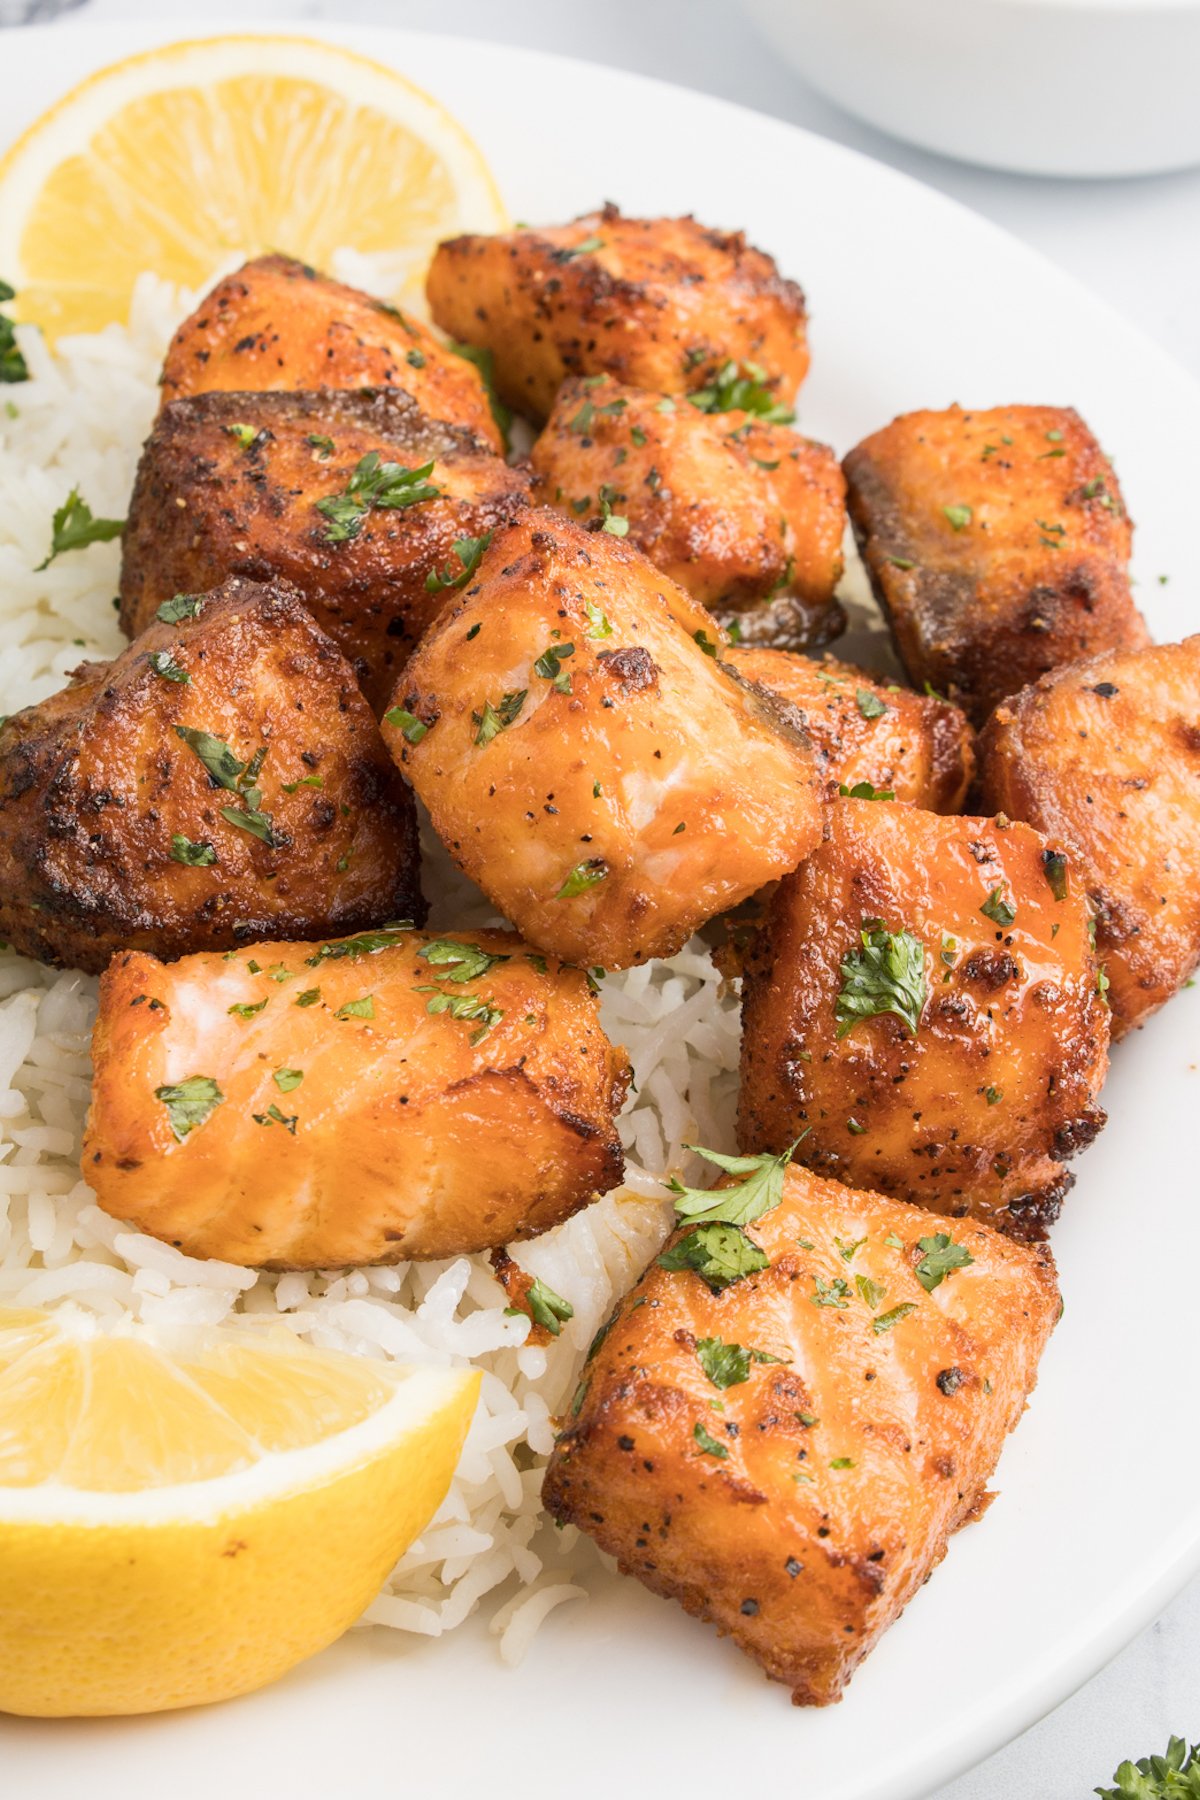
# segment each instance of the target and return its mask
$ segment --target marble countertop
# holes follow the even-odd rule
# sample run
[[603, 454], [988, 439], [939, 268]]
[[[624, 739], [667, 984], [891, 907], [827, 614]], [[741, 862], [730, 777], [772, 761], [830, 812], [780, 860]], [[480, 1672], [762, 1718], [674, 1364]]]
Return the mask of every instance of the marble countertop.
[[[733, 0], [505, 0], [461, 0], [434, 13], [416, 0], [205, 0], [203, 20], [332, 19], [438, 31], [540, 48], [648, 74], [769, 112], [884, 161], [968, 205], [1032, 244], [1108, 300], [1200, 377], [1200, 169], [1160, 177], [1086, 183], [1011, 176], [956, 164], [885, 137], [827, 102], [788, 71]], [[1200, 1739], [1200, 1585], [1198, 1581], [1091, 1683], [1019, 1739], [929, 1800], [1083, 1800], [1125, 1758], [1161, 1751], [1172, 1732]], [[195, 0], [85, 0], [64, 16], [60, 28], [69, 31], [73, 21], [195, 19]], [[55, 0], [25, 0], [31, 12], [51, 12]]]

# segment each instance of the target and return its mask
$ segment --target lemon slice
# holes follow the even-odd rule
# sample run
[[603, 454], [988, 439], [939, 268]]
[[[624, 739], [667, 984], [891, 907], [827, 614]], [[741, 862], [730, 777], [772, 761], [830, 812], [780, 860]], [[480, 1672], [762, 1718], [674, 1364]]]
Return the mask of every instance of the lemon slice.
[[222, 266], [274, 248], [326, 270], [339, 248], [385, 257], [394, 298], [413, 304], [435, 243], [460, 231], [495, 231], [507, 222], [491, 173], [468, 134], [434, 99], [391, 69], [326, 42], [286, 36], [233, 36], [178, 43], [126, 59], [85, 80], [39, 119], [0, 160], [0, 275], [18, 290], [18, 316], [41, 325], [50, 337], [126, 320], [135, 280], [146, 269], [188, 289], [206, 286]]
[[280, 1326], [102, 1334], [82, 1313], [0, 1312], [0, 1710], [35, 1716], [92, 1715], [153, 1711], [225, 1698], [261, 1686], [335, 1639], [356, 1618], [445, 1497], [475, 1407], [480, 1378], [476, 1371], [403, 1368], [309, 1348]]

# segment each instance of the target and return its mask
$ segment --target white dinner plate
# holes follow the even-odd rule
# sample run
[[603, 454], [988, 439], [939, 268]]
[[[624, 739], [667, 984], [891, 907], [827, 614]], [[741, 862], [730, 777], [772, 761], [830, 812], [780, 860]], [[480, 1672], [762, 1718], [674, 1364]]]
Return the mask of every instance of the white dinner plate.
[[[828, 1800], [914, 1800], [987, 1754], [1065, 1697], [1145, 1624], [1200, 1563], [1200, 1437], [1193, 1420], [1200, 1226], [1195, 1157], [1200, 1116], [1200, 993], [1186, 993], [1117, 1051], [1104, 1097], [1113, 1122], [1075, 1166], [1079, 1179], [1054, 1236], [1066, 1305], [1033, 1401], [999, 1468], [997, 1504], [953, 1542], [945, 1562], [832, 1709], [800, 1711], [731, 1646], [632, 1582], [600, 1576], [589, 1600], [554, 1613], [519, 1671], [503, 1669], [485, 1632], [471, 1625], [436, 1642], [380, 1631], [356, 1632], [267, 1691], [221, 1707], [129, 1721], [0, 1723], [0, 1791], [16, 1800], [208, 1800], [262, 1793], [284, 1800], [563, 1794], [581, 1800], [705, 1789]], [[772, 119], [642, 78], [525, 51], [365, 28], [326, 34], [398, 68], [435, 93], [479, 140], [515, 218], [556, 221], [611, 197], [635, 214], [693, 210], [708, 223], [743, 227], [807, 288], [813, 315], [814, 370], [802, 395], [801, 425], [843, 450], [905, 408], [1016, 402], [1074, 403], [1114, 454], [1135, 520], [1138, 594], [1160, 639], [1196, 628], [1199, 388], [1159, 350], [1053, 267], [979, 218], [886, 168]], [[91, 68], [186, 31], [75, 27], [0, 33], [0, 122], [14, 133]]]

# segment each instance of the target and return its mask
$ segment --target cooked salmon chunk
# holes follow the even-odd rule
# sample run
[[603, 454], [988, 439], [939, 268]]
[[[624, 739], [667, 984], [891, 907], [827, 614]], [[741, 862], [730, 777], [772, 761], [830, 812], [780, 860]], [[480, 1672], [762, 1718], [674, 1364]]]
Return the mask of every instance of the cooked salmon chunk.
[[588, 533], [549, 512], [532, 512], [492, 540], [472, 584], [431, 630], [400, 681], [384, 719], [384, 734], [455, 860], [531, 942], [575, 962], [614, 968], [674, 953], [696, 928], [796, 864], [818, 840], [822, 822], [815, 755], [800, 730], [726, 671], [696, 640], [716, 641], [715, 621], [632, 549], [605, 533]]
[[961, 809], [975, 771], [974, 735], [961, 709], [935, 696], [922, 695], [831, 658], [820, 660], [771, 649], [747, 649], [740, 646], [721, 650], [721, 655], [746, 678], [778, 694], [800, 712], [829, 780], [848, 790], [863, 785], [935, 812], [954, 813]]
[[486, 388], [474, 363], [453, 351], [422, 321], [358, 290], [329, 279], [292, 258], [272, 254], [254, 260], [218, 283], [177, 331], [166, 355], [161, 381], [164, 402], [211, 391], [404, 388], [431, 418], [462, 425], [499, 452], [504, 446]]
[[983, 790], [988, 804], [1002, 808], [1065, 844], [1095, 909], [1096, 949], [1107, 976], [1114, 1035], [1140, 1024], [1177, 991], [1200, 962], [1200, 634], [1178, 643], [1097, 657], [1049, 675], [996, 710], [981, 740]]
[[1110, 1014], [1099, 989], [1083, 881], [1061, 843], [1005, 818], [945, 818], [895, 802], [846, 799], [833, 809], [826, 839], [794, 876], [781, 883], [745, 964], [739, 1141], [747, 1151], [779, 1151], [802, 1138], [797, 1155], [809, 1165], [852, 1186], [869, 1186], [955, 1218], [969, 1213], [1019, 1235], [1040, 1235], [1057, 1214], [1073, 1178], [1061, 1166], [1095, 1137], [1106, 1117], [1095, 1103], [1106, 1069]]
[[1150, 641], [1132, 597], [1128, 573], [1132, 528], [1113, 468], [1083, 420], [1070, 408], [1015, 406], [972, 412], [960, 408], [907, 414], [859, 444], [845, 459], [850, 515], [874, 589], [890, 624], [903, 664], [917, 687], [926, 683], [955, 700], [979, 726], [995, 704], [1052, 669], [1105, 649], [1135, 648]]
[[679, 1229], [597, 1339], [545, 1478], [543, 1498], [554, 1518], [577, 1525], [647, 1587], [715, 1625], [806, 1705], [829, 1704], [942, 1559], [950, 1534], [979, 1514], [1006, 1435], [1019, 1421], [1060, 1306], [1049, 1249], [1018, 1244], [975, 1222], [955, 1224], [875, 1194], [776, 1166], [707, 1196], [706, 1221]]
[[489, 236], [465, 235], [440, 244], [426, 279], [432, 318], [451, 336], [492, 353], [496, 387], [503, 402], [539, 423], [547, 417], [561, 382], [569, 375], [610, 374], [625, 383], [673, 396], [704, 389], [731, 363], [757, 366], [759, 381], [780, 404], [790, 406], [809, 366], [804, 295], [795, 283], [782, 277], [772, 257], [748, 244], [742, 233], [711, 230], [690, 217], [630, 219], [610, 204], [565, 225]]
[[349, 665], [285, 583], [265, 586], [234, 578], [207, 596], [177, 596], [115, 662], [82, 665], [69, 687], [9, 719], [0, 734], [0, 933], [26, 955], [95, 972], [118, 950], [137, 947], [170, 958], [198, 949], [225, 949], [271, 933], [314, 936], [396, 917], [423, 918], [414, 809], [409, 789], [397, 777]]
[[[766, 391], [736, 382], [678, 399], [623, 385], [606, 376], [567, 380], [559, 391], [549, 421], [531, 453], [540, 498], [567, 515], [627, 537], [661, 570], [727, 623], [737, 623], [743, 641], [765, 637], [794, 647], [825, 642], [841, 629], [845, 618], [833, 596], [842, 572], [842, 543], [846, 521], [844, 479], [832, 451], [769, 419], [777, 411]], [[757, 397], [769, 407], [766, 419], [743, 407]]]
[[398, 389], [365, 393], [207, 393], [163, 409], [142, 453], [124, 539], [120, 619], [131, 636], [147, 626], [161, 601], [180, 591], [204, 591], [232, 573], [263, 580], [280, 575], [298, 585], [310, 610], [356, 668], [369, 698], [381, 704], [420, 636], [458, 586], [463, 585], [487, 535], [526, 504], [527, 481], [466, 429], [429, 420], [411, 395]]
[[397, 925], [326, 943], [263, 942], [233, 956], [196, 955], [170, 966], [135, 952], [117, 956], [103, 980], [93, 1053], [97, 1077], [81, 1166], [105, 1210], [192, 1254], [252, 1265], [305, 1268], [466, 1254], [538, 1234], [620, 1181], [623, 1161], [614, 1123], [628, 1080], [625, 1058], [602, 1034], [586, 976], [533, 953], [513, 934], [489, 931], [430, 936]]

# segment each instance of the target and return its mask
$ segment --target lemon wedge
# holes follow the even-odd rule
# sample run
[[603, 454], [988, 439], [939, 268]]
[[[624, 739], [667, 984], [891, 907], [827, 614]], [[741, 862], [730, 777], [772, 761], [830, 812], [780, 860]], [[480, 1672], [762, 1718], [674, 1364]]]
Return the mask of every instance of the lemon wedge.
[[32, 125], [0, 161], [0, 276], [18, 290], [18, 314], [54, 337], [127, 320], [135, 280], [146, 269], [186, 289], [206, 286], [221, 267], [268, 250], [280, 250], [326, 270], [339, 248], [385, 258], [394, 298], [413, 304], [435, 243], [460, 231], [497, 231], [507, 222], [495, 183], [472, 139], [438, 102], [391, 69], [326, 42], [286, 36], [228, 36], [167, 45], [113, 64], [81, 83]]
[[476, 1403], [480, 1379], [476, 1371], [403, 1368], [310, 1348], [280, 1326], [102, 1333], [82, 1312], [0, 1312], [0, 1710], [38, 1716], [97, 1715], [153, 1711], [227, 1698], [264, 1685], [339, 1636], [377, 1593], [393, 1564], [430, 1520], [448, 1489]]

